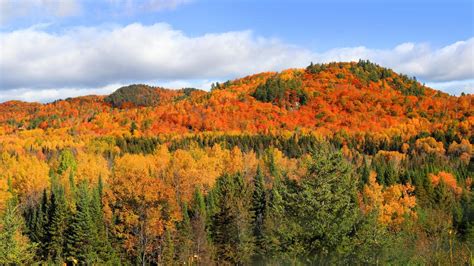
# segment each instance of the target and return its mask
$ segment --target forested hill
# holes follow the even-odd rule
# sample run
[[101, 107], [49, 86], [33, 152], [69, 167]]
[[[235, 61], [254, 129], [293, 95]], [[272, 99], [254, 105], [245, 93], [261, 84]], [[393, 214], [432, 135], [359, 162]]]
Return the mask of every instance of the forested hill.
[[453, 131], [467, 137], [473, 122], [474, 95], [455, 97], [422, 85], [415, 78], [411, 78], [367, 61], [346, 63], [312, 64], [305, 69], [291, 69], [276, 73], [272, 72], [262, 73], [223, 83], [213, 84], [210, 92], [189, 88], [178, 90], [171, 90], [143, 85], [133, 85], [121, 88], [107, 97], [95, 96], [72, 98], [41, 105], [36, 103], [10, 102], [0, 104], [0, 124], [4, 135], [27, 129], [53, 129], [66, 128], [80, 134], [107, 135], [129, 135], [148, 136], [164, 133], [191, 133], [211, 131], [230, 132], [265, 133], [283, 130], [313, 132], [326, 136], [337, 132], [352, 133], [368, 132], [377, 133], [387, 131], [410, 135], [420, 131]]
[[292, 69], [276, 73], [263, 73], [213, 85], [210, 92], [189, 88], [173, 90], [137, 84], [120, 88], [109, 96], [89, 96], [60, 100], [46, 104], [12, 101], [0, 104], [0, 265], [179, 265], [472, 265], [474, 245], [474, 142], [474, 95], [451, 96], [424, 86], [417, 81], [366, 61], [355, 63], [312, 64], [304, 69]]

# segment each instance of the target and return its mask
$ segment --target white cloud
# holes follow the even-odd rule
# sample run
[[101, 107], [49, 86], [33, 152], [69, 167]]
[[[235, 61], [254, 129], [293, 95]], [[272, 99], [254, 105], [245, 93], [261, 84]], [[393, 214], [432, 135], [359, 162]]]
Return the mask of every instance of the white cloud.
[[[22, 99], [29, 100], [45, 99], [51, 96], [50, 88], [62, 88], [59, 97], [63, 97], [93, 93], [98, 90], [88, 91], [84, 88], [101, 88], [109, 84], [120, 83], [144, 82], [159, 85], [154, 82], [158, 80], [170, 85], [206, 84], [213, 80], [224, 80], [263, 71], [279, 70], [291, 67], [305, 67], [309, 62], [356, 61], [361, 58], [370, 60], [399, 72], [417, 76], [421, 80], [435, 84], [474, 79], [474, 38], [436, 49], [427, 44], [405, 43], [390, 49], [372, 49], [365, 47], [336, 48], [325, 52], [317, 53], [303, 48], [290, 45], [278, 40], [257, 36], [250, 31], [242, 31], [208, 34], [192, 37], [174, 29], [169, 24], [159, 23], [152, 25], [131, 24], [126, 26], [104, 27], [74, 27], [58, 33], [50, 33], [42, 26], [0, 33], [0, 91], [31, 91], [30, 95], [22, 93]], [[39, 90], [49, 95], [43, 97]], [[463, 88], [452, 92], [459, 93]], [[9, 98], [0, 96], [0, 100]]]
[[28, 89], [15, 89], [3, 91], [0, 95], [0, 102], [11, 100], [33, 101], [44, 102], [50, 102], [59, 99], [64, 99], [70, 97], [74, 97], [88, 95], [103, 95], [110, 94], [118, 88], [127, 85], [125, 84], [116, 83], [115, 84], [111, 84], [102, 87], [91, 89], [79, 88], [81, 89], [67, 88], [62, 88], [40, 89], [36, 90]]
[[81, 6], [78, 0], [7, 0], [0, 0], [0, 24], [5, 23], [17, 17], [34, 16], [47, 16], [51, 15], [53, 16], [64, 17], [78, 14], [81, 10]]
[[469, 94], [474, 94], [474, 79], [470, 79], [466, 80], [455, 81], [439, 82], [429, 82], [426, 84], [427, 86], [441, 90], [451, 94], [455, 94], [457, 95], [463, 92]]
[[441, 82], [474, 78], [474, 37], [464, 41], [460, 41], [450, 45], [437, 49], [433, 49], [427, 44], [404, 43], [399, 45], [392, 49], [383, 50], [371, 49], [365, 47], [343, 48], [337, 48], [317, 55], [318, 60], [326, 62], [329, 61], [356, 61], [360, 58], [365, 59], [369, 59], [383, 66], [390, 67], [399, 72], [418, 77], [423, 80], [434, 82]]

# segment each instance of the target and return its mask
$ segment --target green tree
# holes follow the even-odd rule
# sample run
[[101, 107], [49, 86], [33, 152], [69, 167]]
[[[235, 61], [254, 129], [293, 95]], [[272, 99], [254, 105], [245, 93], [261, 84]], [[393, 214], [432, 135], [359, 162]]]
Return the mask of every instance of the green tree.
[[69, 212], [66, 201], [63, 188], [60, 186], [51, 190], [50, 207], [48, 213], [47, 238], [46, 250], [49, 258], [56, 262], [62, 262], [64, 258], [64, 251], [65, 241], [64, 237], [67, 226], [67, 222], [69, 217]]
[[20, 265], [33, 263], [35, 249], [35, 245], [31, 244], [27, 236], [23, 235], [24, 223], [23, 217], [19, 213], [18, 206], [15, 204], [16, 200], [9, 200], [6, 209], [2, 215], [0, 223], [0, 264], [5, 265]]
[[251, 230], [251, 215], [248, 209], [249, 203], [248, 201], [249, 197], [248, 188], [240, 174], [232, 175], [225, 174], [217, 180], [216, 190], [218, 211], [212, 218], [212, 237], [216, 252], [218, 263], [242, 264], [248, 262], [253, 253], [253, 242]]
[[263, 230], [264, 222], [264, 218], [266, 214], [266, 193], [264, 181], [264, 176], [259, 166], [256, 174], [253, 181], [252, 207], [253, 220], [252, 222], [253, 230], [253, 234], [255, 238], [256, 250], [257, 253], [262, 253], [264, 249], [264, 234]]
[[85, 182], [81, 182], [77, 191], [76, 210], [72, 217], [67, 230], [66, 239], [66, 252], [67, 260], [86, 264], [90, 264], [97, 261], [97, 255], [95, 252], [95, 242], [98, 241], [97, 231], [95, 227], [91, 216], [89, 195], [87, 185]]
[[358, 214], [356, 200], [356, 183], [352, 176], [352, 170], [350, 166], [344, 159], [341, 153], [332, 151], [328, 148], [324, 148], [313, 155], [313, 161], [308, 170], [308, 174], [299, 182], [287, 179], [283, 181], [283, 185], [274, 193], [273, 197], [282, 197], [273, 201], [278, 203], [271, 208], [277, 213], [276, 218], [280, 224], [271, 231], [273, 243], [278, 243], [280, 251], [292, 258], [299, 258], [306, 262], [317, 263], [324, 263], [349, 253], [352, 247], [351, 240]]

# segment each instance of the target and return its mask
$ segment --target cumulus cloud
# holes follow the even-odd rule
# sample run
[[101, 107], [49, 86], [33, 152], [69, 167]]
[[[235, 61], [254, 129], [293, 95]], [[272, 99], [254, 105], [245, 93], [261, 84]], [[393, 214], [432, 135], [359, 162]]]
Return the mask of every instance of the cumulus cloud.
[[356, 61], [361, 58], [374, 61], [384, 66], [390, 67], [399, 72], [411, 75], [427, 81], [438, 82], [469, 79], [474, 77], [474, 37], [464, 41], [460, 41], [438, 49], [433, 49], [427, 44], [404, 43], [397, 46], [392, 49], [383, 50], [371, 49], [365, 47], [343, 48], [338, 48], [316, 55], [321, 61]]
[[[163, 22], [151, 25], [133, 24], [124, 26], [104, 27], [74, 27], [55, 33], [48, 32], [44, 27], [35, 27], [0, 33], [0, 91], [37, 91], [25, 95], [22, 99], [39, 99], [38, 92], [59, 88], [65, 92], [57, 95], [73, 96], [70, 90], [86, 94], [86, 88], [101, 88], [110, 84], [120, 83], [143, 82], [155, 84], [159, 81], [169, 84], [207, 84], [211, 80], [224, 80], [262, 71], [279, 70], [291, 67], [305, 67], [310, 61], [317, 62], [370, 60], [411, 76], [415, 75], [421, 80], [435, 84], [459, 85], [465, 81], [474, 79], [474, 38], [457, 42], [441, 48], [432, 48], [429, 44], [405, 43], [389, 49], [373, 49], [365, 47], [338, 48], [323, 52], [317, 52], [291, 45], [275, 39], [257, 36], [250, 31], [239, 31], [208, 34], [191, 37]], [[456, 93], [471, 88], [472, 82], [457, 90], [449, 89]]]

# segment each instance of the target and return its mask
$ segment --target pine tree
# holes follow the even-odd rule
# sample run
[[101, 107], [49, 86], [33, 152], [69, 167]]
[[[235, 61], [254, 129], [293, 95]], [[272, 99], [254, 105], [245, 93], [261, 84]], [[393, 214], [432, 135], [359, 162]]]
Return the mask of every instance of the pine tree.
[[46, 249], [48, 240], [47, 239], [47, 231], [46, 231], [48, 223], [49, 200], [46, 189], [43, 192], [40, 203], [36, 206], [31, 206], [27, 212], [28, 220], [27, 219], [28, 235], [32, 242], [37, 244], [36, 257], [40, 260], [47, 260], [47, 253]]
[[260, 166], [258, 166], [256, 175], [253, 181], [252, 207], [253, 221], [253, 234], [255, 238], [256, 250], [257, 253], [262, 253], [264, 249], [264, 237], [263, 232], [264, 218], [266, 214], [266, 194], [263, 174], [261, 171]]
[[357, 219], [356, 190], [356, 184], [352, 178], [352, 171], [340, 152], [334, 152], [325, 147], [313, 156], [313, 161], [308, 170], [308, 174], [299, 182], [287, 179], [279, 185], [278, 189], [273, 189], [271, 206], [269, 210], [272, 214], [273, 223], [278, 225], [269, 228], [267, 239], [270, 239], [273, 246], [280, 250], [283, 255], [294, 258], [305, 258], [305, 263], [329, 263], [330, 258], [349, 253], [351, 249], [350, 237]]
[[64, 194], [64, 189], [60, 186], [51, 191], [50, 207], [48, 211], [47, 240], [46, 249], [49, 259], [51, 259], [55, 262], [63, 262], [63, 254], [65, 241], [64, 236], [67, 226], [67, 222], [69, 217], [69, 210], [68, 210]]
[[67, 260], [73, 262], [78, 262], [82, 264], [90, 264], [97, 261], [97, 254], [95, 253], [94, 242], [98, 240], [96, 228], [94, 227], [90, 211], [90, 203], [87, 186], [84, 182], [79, 185], [77, 193], [76, 210], [71, 219], [68, 228], [66, 236], [66, 252]]
[[191, 221], [193, 241], [193, 260], [200, 264], [211, 264], [211, 247], [207, 230], [206, 225], [207, 215], [205, 202], [200, 189], [196, 188], [193, 199], [193, 204]]
[[362, 217], [356, 226], [356, 232], [353, 238], [355, 247], [352, 252], [345, 257], [347, 264], [360, 264], [377, 265], [381, 264], [385, 261], [388, 246], [391, 245], [391, 236], [386, 227], [377, 220], [379, 216], [377, 211], [373, 211]]
[[184, 203], [182, 209], [182, 214], [183, 218], [181, 222], [177, 226], [177, 241], [178, 245], [176, 247], [176, 251], [178, 259], [180, 263], [189, 264], [192, 259], [193, 242], [191, 221], [189, 215], [188, 208], [186, 203]]
[[164, 266], [165, 265], [173, 265], [174, 262], [175, 264], [175, 247], [173, 238], [171, 233], [170, 230], [166, 230], [164, 234], [165, 237], [162, 249], [163, 249], [161, 256], [161, 260]]
[[218, 209], [217, 213], [212, 218], [212, 236], [213, 242], [216, 248], [216, 254], [218, 263], [223, 263], [240, 264], [248, 262], [253, 253], [253, 244], [251, 230], [251, 216], [248, 207], [248, 190], [241, 175], [224, 175], [219, 178], [216, 186], [218, 201], [217, 205]]
[[93, 248], [97, 254], [97, 263], [110, 263], [114, 264], [118, 259], [115, 252], [112, 247], [109, 234], [108, 234], [104, 218], [103, 212], [102, 199], [103, 187], [102, 178], [100, 177], [96, 188], [92, 190], [92, 196], [90, 206], [90, 213], [93, 225], [94, 235], [93, 233], [94, 238], [92, 242], [93, 244]]
[[21, 265], [33, 263], [35, 249], [35, 245], [31, 244], [27, 236], [23, 235], [24, 219], [19, 213], [18, 207], [15, 199], [7, 201], [7, 207], [2, 216], [0, 222], [0, 264], [5, 265]]

